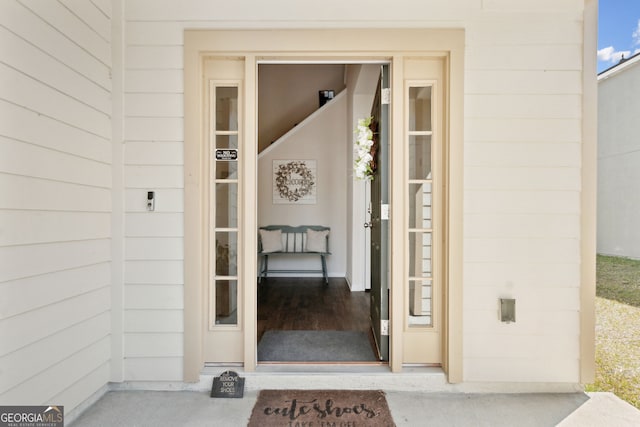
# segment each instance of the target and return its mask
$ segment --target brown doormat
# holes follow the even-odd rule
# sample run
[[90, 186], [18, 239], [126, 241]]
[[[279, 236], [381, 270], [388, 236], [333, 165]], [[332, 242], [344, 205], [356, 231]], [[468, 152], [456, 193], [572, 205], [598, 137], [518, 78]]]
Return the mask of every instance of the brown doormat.
[[261, 390], [259, 394], [248, 424], [249, 427], [355, 427], [370, 426], [380, 427], [395, 426], [383, 391], [357, 390]]

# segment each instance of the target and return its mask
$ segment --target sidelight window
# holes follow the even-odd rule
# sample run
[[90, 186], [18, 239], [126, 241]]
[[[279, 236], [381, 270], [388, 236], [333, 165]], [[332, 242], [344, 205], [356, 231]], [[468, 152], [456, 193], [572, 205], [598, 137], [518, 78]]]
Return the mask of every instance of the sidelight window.
[[433, 201], [434, 175], [432, 170], [433, 158], [432, 139], [434, 135], [433, 124], [433, 84], [409, 84], [407, 88], [408, 110], [408, 121], [406, 130], [408, 149], [408, 166], [406, 176], [408, 187], [408, 251], [409, 257], [408, 298], [408, 327], [433, 327], [433, 289], [434, 273], [433, 269], [434, 241], [433, 237], [434, 233]]
[[234, 84], [218, 84], [211, 82], [210, 90], [211, 102], [211, 121], [209, 152], [211, 168], [210, 175], [210, 199], [212, 203], [210, 217], [212, 250], [210, 290], [209, 295], [213, 303], [209, 304], [210, 310], [210, 327], [238, 325], [238, 194], [238, 166], [237, 155], [239, 135], [239, 86]]

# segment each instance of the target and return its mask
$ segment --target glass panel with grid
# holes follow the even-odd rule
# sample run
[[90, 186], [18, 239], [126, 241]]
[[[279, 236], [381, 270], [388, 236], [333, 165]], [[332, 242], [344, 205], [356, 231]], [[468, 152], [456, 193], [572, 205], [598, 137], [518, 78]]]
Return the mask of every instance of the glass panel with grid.
[[238, 326], [238, 220], [239, 216], [238, 207], [239, 187], [238, 160], [216, 159], [216, 150], [229, 149], [237, 150], [239, 137], [239, 86], [232, 84], [217, 84], [213, 81], [210, 86], [211, 94], [211, 119], [212, 127], [210, 136], [211, 180], [210, 184], [212, 253], [212, 282], [210, 288], [210, 297], [212, 301], [210, 305], [210, 328], [225, 326]]
[[407, 203], [408, 221], [408, 252], [409, 256], [408, 287], [408, 327], [432, 327], [433, 299], [433, 229], [434, 225], [433, 210], [433, 173], [432, 169], [433, 155], [432, 139], [433, 135], [433, 85], [415, 85], [407, 87], [408, 111], [407, 139], [408, 163], [407, 173], [408, 193]]

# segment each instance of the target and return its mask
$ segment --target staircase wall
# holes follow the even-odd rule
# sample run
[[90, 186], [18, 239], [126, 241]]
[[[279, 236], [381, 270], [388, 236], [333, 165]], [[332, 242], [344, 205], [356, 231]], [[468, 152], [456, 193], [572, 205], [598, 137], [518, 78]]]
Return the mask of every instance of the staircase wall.
[[344, 64], [261, 64], [259, 68], [259, 96], [258, 107], [259, 111], [258, 128], [258, 150], [261, 151], [282, 136], [319, 108], [318, 91], [323, 90], [334, 90], [336, 96], [344, 87]]
[[[260, 155], [258, 163], [259, 170], [258, 221], [259, 226], [274, 224], [297, 225], [307, 224], [316, 225], [323, 225], [331, 227], [330, 248], [332, 255], [327, 258], [329, 276], [344, 277], [346, 272], [346, 191], [347, 157], [350, 147], [346, 140], [346, 97], [340, 96], [329, 103], [306, 122], [300, 124], [296, 130], [274, 144]], [[316, 193], [316, 204], [273, 204], [273, 160], [315, 160], [317, 168]], [[320, 262], [317, 256], [297, 257], [272, 257], [269, 261], [270, 267], [292, 269], [319, 269]]]

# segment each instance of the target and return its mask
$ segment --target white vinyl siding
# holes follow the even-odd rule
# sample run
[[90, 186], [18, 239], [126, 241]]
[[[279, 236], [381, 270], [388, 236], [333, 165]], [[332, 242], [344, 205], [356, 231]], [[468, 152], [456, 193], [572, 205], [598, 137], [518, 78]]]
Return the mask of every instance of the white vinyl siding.
[[64, 405], [67, 414], [107, 384], [110, 376], [111, 282], [111, 87], [110, 74], [111, 54], [109, 2], [7, 0], [0, 2], [0, 38], [2, 42], [2, 57], [0, 62], [0, 247], [0, 402], [5, 405], [50, 404]]
[[[5, 0], [0, 3], [0, 37], [2, 41], [0, 105], [0, 366], [11, 366], [0, 375], [0, 403], [24, 403], [26, 390], [33, 390], [28, 403], [64, 404], [68, 412], [110, 380], [110, 285], [113, 232], [111, 226], [112, 192], [123, 192], [124, 250], [124, 268], [123, 315], [123, 346], [124, 380], [182, 381], [183, 330], [184, 188], [183, 165], [183, 32], [185, 28], [360, 28], [383, 27], [464, 28], [466, 32], [464, 122], [464, 381], [578, 381], [581, 189], [583, 0], [527, 0], [405, 0], [391, 8], [376, 0], [365, 9], [341, 0], [329, 0], [292, 11], [283, 4], [228, 2], [213, 8], [208, 1], [130, 0], [124, 1], [123, 164], [112, 164], [111, 17], [114, 0]], [[517, 298], [517, 322], [506, 326], [497, 320], [497, 299], [507, 296]], [[146, 212], [146, 191], [156, 191], [156, 211]], [[124, 188], [111, 189], [115, 171], [123, 170]], [[55, 351], [41, 351], [52, 343], [62, 343]]]
[[[375, 1], [365, 9], [337, 0], [331, 0], [294, 11], [271, 4], [255, 2], [249, 8], [234, 2], [216, 8], [202, 1], [132, 0], [126, 2], [125, 108], [126, 116], [126, 179], [127, 294], [140, 298], [135, 308], [126, 300], [127, 334], [147, 333], [148, 354], [141, 352], [126, 360], [128, 379], [180, 379], [182, 366], [178, 341], [170, 345], [182, 324], [169, 327], [181, 308], [182, 284], [179, 280], [182, 238], [182, 106], [183, 30], [189, 28], [351, 28], [379, 26], [446, 27], [465, 28], [467, 41], [465, 55], [464, 238], [464, 381], [578, 381], [579, 353], [580, 219], [581, 163], [583, 1], [439, 0], [406, 0], [394, 7], [376, 7]], [[506, 326], [497, 320], [498, 299], [507, 296], [517, 298], [517, 322]], [[146, 189], [157, 191], [156, 213], [148, 213], [143, 209]], [[143, 270], [161, 269], [164, 273], [150, 273], [141, 277]], [[164, 350], [156, 343], [167, 338]]]
[[[181, 162], [182, 152], [173, 157], [175, 142], [128, 141], [125, 153], [125, 280], [124, 333], [125, 378], [129, 380], [182, 380], [183, 328], [183, 199], [181, 190], [183, 186], [182, 167], [171, 165], [177, 161]], [[146, 211], [146, 191], [156, 191], [155, 212]]]
[[[125, 30], [125, 74], [124, 83], [125, 147], [124, 162], [125, 198], [125, 299], [124, 326], [125, 380], [182, 380], [183, 330], [184, 309], [183, 296], [184, 175], [183, 166], [183, 120], [182, 31], [171, 32], [172, 37], [163, 34], [162, 25], [140, 23], [140, 33], [135, 24], [127, 23]], [[154, 213], [146, 210], [146, 191], [155, 191], [156, 202]]]
[[640, 259], [640, 222], [637, 214], [640, 208], [640, 200], [637, 196], [640, 190], [640, 137], [640, 123], [637, 119], [640, 111], [640, 102], [637, 95], [640, 89], [640, 66], [636, 57], [599, 76], [598, 85], [598, 221], [598, 240], [597, 247], [598, 253]]
[[[485, 19], [469, 24], [467, 36], [465, 114], [464, 279], [464, 376], [467, 381], [544, 381], [577, 382], [579, 377], [580, 249], [581, 134], [582, 101], [581, 97], [582, 41], [582, 2], [563, 2], [568, 16], [550, 9], [550, 3], [530, 2], [484, 1]], [[498, 301], [500, 297], [516, 298], [517, 322], [508, 325], [498, 322]]]

